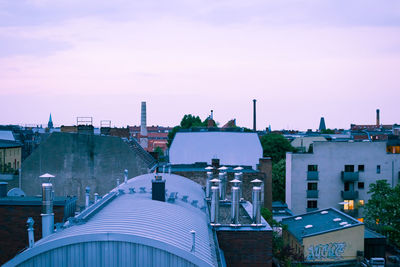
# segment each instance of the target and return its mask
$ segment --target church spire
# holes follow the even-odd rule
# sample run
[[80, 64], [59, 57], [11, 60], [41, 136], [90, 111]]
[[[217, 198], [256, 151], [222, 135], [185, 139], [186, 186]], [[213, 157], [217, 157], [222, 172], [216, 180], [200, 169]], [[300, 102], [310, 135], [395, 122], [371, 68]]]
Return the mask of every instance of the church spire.
[[50, 112], [49, 122], [48, 123], [48, 127], [49, 129], [53, 128], [53, 125], [51, 113]]

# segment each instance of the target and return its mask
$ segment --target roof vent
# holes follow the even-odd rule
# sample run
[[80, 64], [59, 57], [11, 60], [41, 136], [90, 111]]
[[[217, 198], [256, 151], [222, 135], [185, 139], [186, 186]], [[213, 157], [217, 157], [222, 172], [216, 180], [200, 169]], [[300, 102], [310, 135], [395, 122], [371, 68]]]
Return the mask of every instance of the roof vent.
[[328, 214], [328, 211], [321, 211], [321, 214]]
[[333, 221], [337, 222], [341, 221], [341, 218], [334, 218]]
[[297, 220], [301, 220], [303, 218], [301, 217], [297, 217], [295, 218], [296, 222]]
[[144, 187], [140, 187], [140, 193], [146, 193], [146, 188]]
[[188, 197], [190, 196], [186, 195], [183, 195], [182, 198], [183, 203], [184, 202], [188, 202]]
[[308, 229], [313, 227], [313, 225], [307, 225], [303, 228]]
[[132, 194], [136, 193], [135, 190], [135, 189], [136, 188], [133, 187], [129, 188], [129, 193]]
[[352, 225], [350, 224], [347, 224], [343, 225], [343, 227], [347, 227]]
[[341, 222], [340, 225], [344, 225], [348, 224], [348, 222]]
[[197, 207], [198, 201], [199, 200], [193, 200], [191, 203], [192, 206]]

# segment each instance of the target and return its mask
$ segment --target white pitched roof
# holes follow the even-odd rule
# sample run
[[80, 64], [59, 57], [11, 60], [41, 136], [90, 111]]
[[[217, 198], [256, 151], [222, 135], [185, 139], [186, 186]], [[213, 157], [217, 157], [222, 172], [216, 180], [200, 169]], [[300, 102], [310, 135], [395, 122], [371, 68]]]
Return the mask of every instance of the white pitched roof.
[[169, 152], [170, 164], [192, 164], [196, 162], [206, 162], [211, 164], [211, 158], [219, 158], [221, 165], [241, 165], [252, 166], [254, 169], [263, 155], [263, 150], [258, 135], [255, 133], [233, 132], [177, 132], [173, 141]]
[[0, 140], [4, 140], [15, 141], [15, 139], [13, 135], [12, 131], [6, 131], [0, 130]]

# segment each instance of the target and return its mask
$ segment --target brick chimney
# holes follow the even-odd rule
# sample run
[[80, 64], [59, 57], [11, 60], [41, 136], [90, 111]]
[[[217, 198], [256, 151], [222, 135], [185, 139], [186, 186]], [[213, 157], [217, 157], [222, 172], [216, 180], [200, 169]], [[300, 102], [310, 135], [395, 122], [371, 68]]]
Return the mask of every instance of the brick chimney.
[[258, 170], [260, 171], [260, 175], [262, 175], [264, 182], [264, 201], [263, 205], [271, 211], [272, 211], [272, 159], [269, 157], [259, 158]]

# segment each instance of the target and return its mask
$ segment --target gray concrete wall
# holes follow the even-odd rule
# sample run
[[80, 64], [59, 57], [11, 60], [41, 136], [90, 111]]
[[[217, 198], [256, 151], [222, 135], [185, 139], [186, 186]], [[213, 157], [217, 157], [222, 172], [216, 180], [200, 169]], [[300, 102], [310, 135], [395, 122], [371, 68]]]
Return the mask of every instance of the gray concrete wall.
[[90, 186], [92, 200], [94, 192], [103, 195], [116, 186], [116, 181], [118, 177], [122, 183], [124, 169], [128, 169], [130, 178], [148, 172], [148, 167], [139, 155], [119, 137], [103, 136], [69, 133], [52, 133], [50, 137], [35, 150], [22, 164], [22, 188], [27, 195], [36, 195], [41, 194], [40, 187], [42, 181], [44, 180], [38, 177], [46, 172], [57, 176], [51, 179], [54, 185], [56, 195], [64, 196], [71, 195], [78, 197], [78, 205], [84, 205], [85, 187]]
[[[400, 154], [388, 154], [386, 151], [386, 142], [314, 142], [314, 153], [297, 154], [287, 153], [286, 158], [286, 201], [290, 209], [296, 214], [305, 213], [307, 206], [307, 200], [313, 200], [307, 197], [307, 182], [318, 182], [319, 197], [315, 199], [318, 201], [318, 209], [333, 207], [339, 209], [344, 207], [338, 203], [344, 202], [340, 192], [344, 190], [344, 183], [341, 179], [341, 173], [344, 169], [344, 165], [354, 165], [357, 172], [358, 165], [364, 165], [365, 171], [359, 173], [359, 181], [355, 182], [354, 189], [359, 192], [359, 198], [355, 200], [355, 204], [359, 200], [364, 200], [366, 204], [370, 197], [368, 193], [370, 184], [382, 179], [386, 179], [388, 183], [394, 186], [399, 182], [400, 160]], [[319, 181], [307, 181], [307, 171], [308, 165], [318, 165]], [[364, 189], [358, 189], [358, 182], [364, 182]], [[376, 173], [377, 165], [381, 165], [381, 173]], [[362, 208], [358, 217], [362, 217]]]

